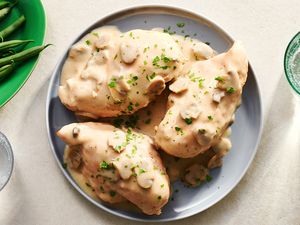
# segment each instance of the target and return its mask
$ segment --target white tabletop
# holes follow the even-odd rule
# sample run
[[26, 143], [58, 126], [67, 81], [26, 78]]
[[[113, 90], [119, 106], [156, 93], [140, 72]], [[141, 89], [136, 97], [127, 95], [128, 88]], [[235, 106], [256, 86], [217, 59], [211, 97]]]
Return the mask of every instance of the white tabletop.
[[162, 3], [186, 8], [208, 17], [230, 33], [234, 38], [242, 41], [247, 49], [248, 55], [258, 78], [261, 88], [264, 112], [264, 129], [261, 142], [256, 156], [246, 175], [234, 190], [221, 201], [206, 211], [187, 219], [175, 222], [172, 224], [277, 224], [300, 225], [300, 98], [294, 97], [284, 76], [283, 65], [283, 57], [285, 49], [292, 36], [298, 32], [300, 28], [299, 0], [291, 0], [287, 3], [283, 0], [264, 1], [260, 0], [243, 1], [237, 0], [190, 0], [182, 1], [170, 0], [166, 1], [111, 0], [43, 0], [47, 16], [47, 24], [46, 43], [56, 44], [43, 53], [38, 65], [29, 80], [19, 93], [4, 107], [0, 111], [0, 129], [10, 140], [14, 150], [15, 158], [15, 165], [12, 177], [5, 189], [0, 192], [0, 225], [33, 225], [122, 224], [142, 224], [115, 217], [92, 205], [77, 193], [66, 180], [59, 169], [51, 151], [48, 142], [45, 124], [45, 107], [46, 95], [50, 76], [56, 63], [68, 44], [86, 27], [103, 16], [114, 11], [133, 5], [151, 3]]

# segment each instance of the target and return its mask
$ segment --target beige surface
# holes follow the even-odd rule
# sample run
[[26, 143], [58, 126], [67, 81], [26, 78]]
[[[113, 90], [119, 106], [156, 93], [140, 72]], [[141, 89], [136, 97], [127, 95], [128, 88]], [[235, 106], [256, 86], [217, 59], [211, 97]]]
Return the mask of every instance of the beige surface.
[[[285, 0], [243, 0], [203, 1], [205, 0], [183, 1], [167, 0], [157, 2], [184, 7], [201, 13], [217, 23], [236, 38], [243, 41], [260, 82], [264, 107], [264, 130], [261, 143], [254, 161], [246, 175], [236, 188], [223, 200], [204, 212], [190, 218], [172, 223], [189, 225], [200, 224], [267, 224], [300, 225], [300, 97], [296, 99], [292, 94], [283, 74], [283, 54], [288, 42], [295, 33], [299, 31], [300, 16], [299, 11], [300, 5], [299, 0], [291, 0], [288, 5]], [[50, 75], [58, 59], [67, 46], [80, 31], [103, 15], [127, 6], [145, 3], [153, 3], [153, 1], [128, 1], [123, 0], [113, 1], [95, 0], [44, 0], [48, 21], [48, 26], [46, 42], [56, 44], [44, 53], [35, 71], [27, 83], [12, 101], [0, 110], [0, 130], [6, 134], [10, 140], [14, 149], [15, 157], [15, 166], [12, 178], [7, 186], [0, 194], [0, 225], [36, 225], [119, 224], [140, 224], [118, 218], [107, 213], [95, 207], [86, 201], [73, 189], [62, 175], [53, 156], [48, 143], [45, 125], [45, 100]]]

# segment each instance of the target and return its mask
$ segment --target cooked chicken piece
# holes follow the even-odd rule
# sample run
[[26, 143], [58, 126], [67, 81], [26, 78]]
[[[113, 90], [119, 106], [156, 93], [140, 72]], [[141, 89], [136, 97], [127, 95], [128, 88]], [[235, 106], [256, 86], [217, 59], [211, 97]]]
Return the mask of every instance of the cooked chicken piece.
[[[155, 141], [163, 150], [172, 155], [183, 158], [193, 157], [209, 149], [222, 135], [231, 122], [234, 113], [240, 101], [242, 90], [247, 78], [248, 63], [244, 49], [240, 43], [235, 43], [228, 52], [216, 56], [208, 60], [196, 62], [192, 64], [188, 73], [173, 83], [169, 89], [175, 93], [170, 94], [168, 100], [168, 110], [163, 120], [158, 127], [155, 137]], [[180, 88], [181, 83], [184, 87]]]
[[69, 147], [69, 150], [65, 152], [65, 161], [69, 168], [80, 171], [88, 181], [88, 184], [93, 188], [100, 199], [112, 203], [123, 201], [125, 198], [140, 208], [145, 214], [152, 215], [159, 215], [163, 206], [167, 203], [170, 193], [169, 179], [161, 160], [153, 145], [152, 140], [147, 136], [136, 133], [129, 129], [124, 131], [107, 124], [87, 122], [89, 123], [75, 123], [65, 126], [56, 133]]
[[70, 49], [69, 55], [62, 70], [61, 83], [58, 93], [62, 103], [69, 109], [79, 114], [93, 118], [104, 117], [113, 117], [121, 115], [128, 115], [133, 113], [139, 109], [145, 107], [158, 95], [165, 89], [166, 83], [179, 75], [183, 64], [184, 56], [179, 46], [169, 34], [156, 31], [146, 30], [132, 30], [122, 34], [117, 28], [108, 26], [97, 29], [84, 37]]

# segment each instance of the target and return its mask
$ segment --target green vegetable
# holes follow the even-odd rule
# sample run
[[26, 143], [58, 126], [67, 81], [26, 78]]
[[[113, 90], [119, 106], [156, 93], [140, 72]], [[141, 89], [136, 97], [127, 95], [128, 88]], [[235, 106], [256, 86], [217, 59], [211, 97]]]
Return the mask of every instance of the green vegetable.
[[104, 161], [100, 163], [100, 168], [105, 169], [110, 169], [110, 165], [106, 162]]
[[192, 124], [192, 118], [185, 118], [186, 125], [187, 123], [188, 125]]
[[210, 114], [208, 117], [209, 120], [213, 120], [213, 118]]
[[177, 23], [177, 27], [181, 28], [185, 26], [185, 23]]
[[31, 42], [35, 42], [32, 40], [10, 40], [12, 41], [8, 41], [0, 43], [0, 51], [3, 51], [16, 47], [27, 44]]
[[2, 9], [6, 7], [11, 5], [11, 3], [6, 1], [1, 1], [0, 4], [0, 9]]
[[228, 88], [227, 88], [226, 92], [227, 90], [227, 93], [231, 94], [235, 92], [236, 90], [232, 87]]
[[209, 182], [213, 179], [210, 175], [207, 175], [206, 177], [206, 181]]
[[0, 68], [0, 81], [7, 77], [12, 71], [14, 68], [14, 64], [12, 63], [13, 64], [9, 64], [4, 66]]
[[26, 20], [23, 14], [21, 17], [20, 17], [14, 22], [10, 25], [0, 32], [0, 38], [4, 39], [19, 28], [25, 21]]
[[37, 55], [51, 44], [47, 44], [49, 45], [40, 46], [36, 46], [25, 50], [13, 55], [3, 58], [0, 59], [0, 66], [6, 65], [11, 63], [12, 62], [21, 62], [26, 60], [32, 57]]
[[2, 4], [0, 3], [3, 7], [4, 5], [6, 6], [2, 8], [0, 5], [0, 21], [4, 19], [10, 12], [14, 6], [16, 4], [17, 4], [18, 1], [13, 2], [15, 3], [6, 2], [2, 2]]

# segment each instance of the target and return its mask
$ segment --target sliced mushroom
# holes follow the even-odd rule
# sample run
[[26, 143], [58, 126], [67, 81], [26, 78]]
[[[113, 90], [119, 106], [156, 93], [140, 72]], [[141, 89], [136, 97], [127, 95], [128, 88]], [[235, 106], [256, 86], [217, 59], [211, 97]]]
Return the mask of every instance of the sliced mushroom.
[[215, 155], [209, 160], [208, 165], [208, 169], [212, 169], [217, 167], [221, 167], [223, 163], [222, 157], [219, 156], [219, 155]]
[[131, 161], [124, 157], [122, 157], [118, 160], [114, 160], [113, 164], [114, 166], [118, 171], [121, 177], [121, 178], [125, 180], [130, 178], [132, 174], [132, 170], [131, 169], [133, 165]]
[[125, 42], [121, 44], [120, 49], [121, 57], [122, 61], [128, 64], [132, 63], [137, 59], [138, 55], [138, 50], [137, 46], [133, 43], [127, 42]]
[[176, 81], [172, 83], [169, 87], [170, 90], [175, 93], [179, 93], [184, 91], [188, 89], [188, 81], [187, 79], [183, 77], [179, 77]]
[[115, 131], [108, 139], [108, 146], [112, 147], [115, 151], [119, 153], [123, 151], [126, 147], [124, 144], [124, 143], [126, 139], [126, 134], [124, 132], [120, 131]]
[[142, 187], [146, 189], [151, 187], [153, 184], [154, 179], [153, 175], [150, 174], [152, 173], [146, 172], [145, 173], [139, 174], [137, 177], [137, 183]]
[[164, 90], [166, 85], [165, 86], [165, 82], [164, 80], [161, 76], [157, 76], [152, 80], [151, 81], [151, 82], [148, 87], [147, 91], [150, 93], [154, 93], [158, 95]]
[[193, 132], [193, 134], [198, 143], [202, 146], [206, 146], [210, 144], [212, 141], [215, 135], [215, 132], [211, 131], [212, 130], [208, 127], [197, 127]]
[[199, 185], [201, 182], [205, 181], [206, 177], [208, 174], [208, 169], [203, 166], [204, 165], [197, 164], [193, 164], [193, 165], [187, 168], [185, 172], [184, 181], [190, 185], [193, 186]]
[[197, 42], [196, 44], [192, 46], [192, 50], [197, 60], [203, 59], [207, 59], [211, 58], [214, 54], [214, 52], [212, 48], [204, 43], [200, 42]]
[[225, 92], [223, 91], [217, 91], [212, 95], [213, 101], [214, 101], [218, 103], [220, 103], [220, 102], [223, 96], [224, 97], [225, 96]]
[[98, 52], [97, 52], [94, 57], [94, 61], [98, 64], [102, 64], [104, 63], [108, 60], [110, 56], [109, 55], [109, 51], [107, 50], [102, 50]]
[[87, 51], [89, 47], [86, 45], [82, 43], [78, 43], [73, 46], [71, 48], [69, 52], [69, 56], [70, 58], [74, 58], [74, 59], [79, 55], [86, 52]]
[[201, 111], [198, 105], [194, 102], [191, 103], [186, 107], [182, 109], [181, 108], [180, 114], [182, 118], [183, 119], [190, 118], [197, 119], [199, 116], [201, 112]]
[[70, 168], [74, 169], [78, 169], [80, 166], [82, 162], [81, 149], [81, 147], [79, 146], [71, 146], [73, 147], [68, 147], [65, 153], [65, 161]]
[[101, 35], [100, 36], [98, 42], [97, 40], [95, 44], [97, 48], [102, 49], [103, 49], [109, 46], [110, 44], [111, 36], [109, 34], [105, 33]]

